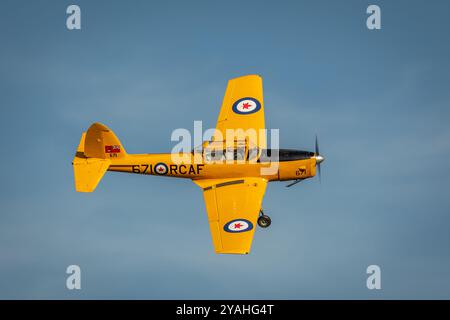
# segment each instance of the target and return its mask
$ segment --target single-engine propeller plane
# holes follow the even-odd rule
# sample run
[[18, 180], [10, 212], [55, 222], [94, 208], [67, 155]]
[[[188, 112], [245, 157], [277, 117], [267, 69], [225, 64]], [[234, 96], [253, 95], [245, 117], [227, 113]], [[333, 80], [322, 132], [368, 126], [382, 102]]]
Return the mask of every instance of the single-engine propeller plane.
[[[265, 125], [262, 78], [257, 75], [249, 75], [229, 80], [214, 133], [210, 142], [206, 141], [199, 147], [188, 153], [148, 154], [128, 154], [112, 130], [100, 123], [94, 123], [82, 135], [73, 163], [76, 192], [93, 192], [106, 171], [113, 171], [129, 173], [155, 175], [190, 179], [202, 189], [214, 247], [216, 253], [241, 254], [249, 254], [256, 225], [266, 229], [271, 223], [270, 218], [264, 214], [261, 206], [267, 183], [273, 181], [292, 181], [288, 187], [316, 175], [316, 166], [320, 178], [320, 164], [325, 158], [320, 155], [316, 136], [315, 152], [286, 149], [267, 149], [265, 133], [256, 135], [250, 133], [265, 131]], [[236, 135], [227, 135], [229, 130], [241, 133]]]

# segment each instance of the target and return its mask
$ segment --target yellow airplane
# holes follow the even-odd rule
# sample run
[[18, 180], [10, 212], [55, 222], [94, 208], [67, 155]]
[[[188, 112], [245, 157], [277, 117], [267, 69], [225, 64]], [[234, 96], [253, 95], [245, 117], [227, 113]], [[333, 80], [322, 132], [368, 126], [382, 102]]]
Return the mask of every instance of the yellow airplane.
[[[264, 214], [261, 206], [266, 187], [268, 182], [294, 180], [289, 186], [316, 175], [316, 165], [320, 176], [320, 164], [325, 158], [319, 154], [317, 136], [315, 143], [315, 152], [285, 149], [267, 149], [265, 134], [255, 135], [254, 131], [260, 132], [265, 130], [262, 78], [257, 75], [249, 75], [229, 80], [215, 130], [212, 139], [203, 143], [201, 147], [195, 148], [189, 153], [147, 154], [128, 154], [112, 130], [100, 123], [94, 123], [82, 135], [73, 163], [76, 192], [93, 192], [106, 171], [113, 171], [129, 173], [155, 175], [190, 179], [202, 189], [214, 247], [216, 253], [241, 254], [249, 254], [255, 230], [256, 223], [264, 229], [271, 224], [270, 218]], [[228, 131], [236, 130], [240, 134], [228, 135]]]

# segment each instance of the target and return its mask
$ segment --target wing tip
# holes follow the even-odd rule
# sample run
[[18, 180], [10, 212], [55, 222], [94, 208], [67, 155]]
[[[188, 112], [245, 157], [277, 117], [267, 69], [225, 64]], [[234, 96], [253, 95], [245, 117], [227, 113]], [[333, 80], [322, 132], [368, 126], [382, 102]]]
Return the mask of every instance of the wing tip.
[[216, 251], [216, 254], [226, 254], [243, 255], [247, 255], [250, 253], [247, 251], [243, 251], [227, 250], [219, 250], [221, 251]]
[[235, 81], [247, 79], [252, 78], [261, 79], [262, 81], [262, 76], [258, 74], [247, 74], [249, 75], [245, 75], [237, 77], [232, 78], [228, 81]]

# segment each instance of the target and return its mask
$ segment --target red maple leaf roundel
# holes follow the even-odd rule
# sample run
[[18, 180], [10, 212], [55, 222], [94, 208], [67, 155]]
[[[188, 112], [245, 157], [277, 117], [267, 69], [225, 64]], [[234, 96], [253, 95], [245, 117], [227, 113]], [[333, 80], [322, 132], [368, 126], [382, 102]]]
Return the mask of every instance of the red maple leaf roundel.
[[249, 108], [250, 106], [251, 108], [251, 104], [247, 102], [245, 102], [244, 104], [243, 102], [242, 109], [244, 109], [248, 110]]
[[235, 229], [239, 229], [244, 226], [240, 223], [235, 223], [234, 226]]

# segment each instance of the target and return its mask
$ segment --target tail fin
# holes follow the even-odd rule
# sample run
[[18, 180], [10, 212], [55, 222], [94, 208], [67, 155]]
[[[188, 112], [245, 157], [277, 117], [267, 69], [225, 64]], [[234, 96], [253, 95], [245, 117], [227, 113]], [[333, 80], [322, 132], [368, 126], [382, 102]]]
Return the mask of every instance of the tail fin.
[[96, 187], [114, 159], [125, 157], [126, 153], [120, 142], [113, 132], [107, 127], [99, 123], [95, 123], [85, 132], [83, 132], [73, 163], [75, 186], [76, 191], [81, 192], [90, 192], [94, 191]]
[[121, 158], [126, 156], [125, 150], [116, 136], [109, 128], [104, 125], [100, 123], [95, 123], [91, 125], [86, 134], [86, 137], [84, 145], [84, 152], [86, 157], [93, 158], [107, 159], [108, 158]]

